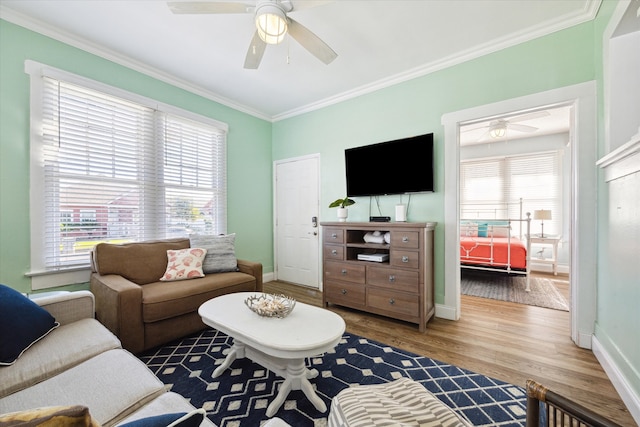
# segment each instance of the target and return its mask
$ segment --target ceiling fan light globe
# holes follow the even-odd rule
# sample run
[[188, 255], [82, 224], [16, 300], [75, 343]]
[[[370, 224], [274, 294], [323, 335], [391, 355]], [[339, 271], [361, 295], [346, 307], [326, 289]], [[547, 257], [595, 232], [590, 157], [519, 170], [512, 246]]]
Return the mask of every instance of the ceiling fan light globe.
[[490, 133], [491, 137], [496, 138], [500, 138], [505, 136], [506, 132], [506, 127], [500, 126], [496, 126], [491, 129], [489, 133]]
[[282, 42], [287, 32], [288, 26], [286, 16], [282, 9], [274, 5], [266, 4], [258, 7], [256, 11], [256, 25], [259, 37], [267, 44], [278, 44]]

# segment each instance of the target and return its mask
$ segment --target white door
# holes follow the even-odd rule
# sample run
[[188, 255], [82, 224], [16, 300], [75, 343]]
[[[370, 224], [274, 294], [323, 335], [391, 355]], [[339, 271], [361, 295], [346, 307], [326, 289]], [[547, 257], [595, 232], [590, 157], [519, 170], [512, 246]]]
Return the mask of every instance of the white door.
[[313, 156], [280, 161], [275, 163], [275, 206], [276, 278], [288, 282], [319, 288], [319, 229], [318, 225], [319, 203], [319, 179], [318, 175], [319, 167], [319, 156]]

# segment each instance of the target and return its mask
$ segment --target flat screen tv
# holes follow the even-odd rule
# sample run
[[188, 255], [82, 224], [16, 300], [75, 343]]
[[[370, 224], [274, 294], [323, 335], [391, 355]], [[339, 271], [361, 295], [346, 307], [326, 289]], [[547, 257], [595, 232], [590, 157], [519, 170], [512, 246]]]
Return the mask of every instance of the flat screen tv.
[[433, 147], [433, 133], [422, 135], [353, 148], [345, 149], [345, 160], [347, 191], [348, 197], [388, 195], [425, 192], [434, 192]]

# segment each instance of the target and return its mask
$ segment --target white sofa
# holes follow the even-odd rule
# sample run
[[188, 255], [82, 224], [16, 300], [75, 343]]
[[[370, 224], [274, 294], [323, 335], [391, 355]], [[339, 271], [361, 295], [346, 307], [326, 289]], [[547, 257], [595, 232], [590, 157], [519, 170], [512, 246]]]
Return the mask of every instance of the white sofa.
[[[87, 407], [92, 418], [104, 427], [117, 426], [134, 420], [156, 415], [181, 412], [190, 412], [196, 409], [179, 394], [168, 391], [164, 384], [140, 360], [122, 348], [119, 339], [94, 318], [94, 297], [90, 291], [78, 291], [38, 298], [34, 301], [53, 315], [60, 325], [24, 352], [14, 364], [0, 367], [0, 414], [30, 410], [34, 408], [53, 406], [80, 405]], [[202, 427], [216, 427], [205, 416]]]

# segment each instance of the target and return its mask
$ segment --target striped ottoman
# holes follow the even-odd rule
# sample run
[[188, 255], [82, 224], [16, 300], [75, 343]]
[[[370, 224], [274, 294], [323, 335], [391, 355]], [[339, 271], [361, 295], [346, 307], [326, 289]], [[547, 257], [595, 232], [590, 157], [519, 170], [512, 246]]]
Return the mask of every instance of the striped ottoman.
[[454, 411], [439, 400], [417, 382], [407, 378], [402, 378], [389, 383], [351, 387], [343, 390], [333, 398], [328, 421], [328, 427], [357, 427], [390, 426], [422, 427], [427, 426], [462, 427], [472, 427], [470, 423], [458, 416]]

